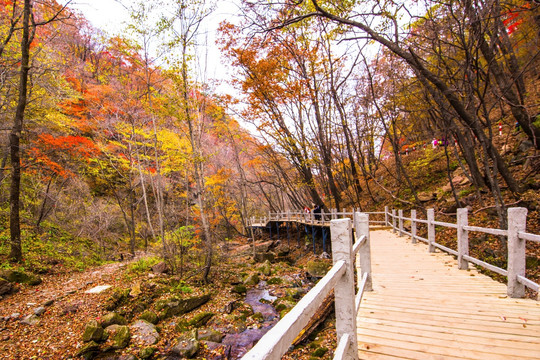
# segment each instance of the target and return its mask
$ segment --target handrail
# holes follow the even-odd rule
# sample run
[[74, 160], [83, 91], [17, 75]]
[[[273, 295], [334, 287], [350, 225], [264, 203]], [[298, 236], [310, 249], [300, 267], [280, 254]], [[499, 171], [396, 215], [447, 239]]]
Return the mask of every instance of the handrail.
[[[468, 225], [468, 212], [466, 208], [457, 209], [457, 224], [435, 220], [433, 208], [427, 210], [427, 219], [416, 219], [416, 211], [412, 209], [410, 218], [403, 216], [403, 211], [399, 210], [397, 215], [395, 210], [391, 211], [385, 206], [385, 217], [387, 221], [387, 225], [391, 226], [394, 232], [399, 231], [399, 236], [406, 235], [411, 237], [413, 244], [418, 240], [425, 242], [429, 245], [429, 251], [433, 252], [437, 248], [450, 254], [457, 256], [459, 269], [468, 269], [468, 262], [504, 276], [508, 277], [508, 288], [507, 292], [510, 297], [525, 297], [525, 286], [535, 291], [539, 291], [540, 285], [525, 277], [526, 263], [526, 241], [540, 242], [540, 235], [533, 234], [525, 232], [527, 216], [527, 208], [508, 208], [508, 230], [488, 228]], [[508, 240], [508, 265], [506, 270], [473, 257], [469, 255], [469, 246], [468, 235], [469, 231], [479, 232], [499, 236], [505, 236]], [[437, 243], [435, 237], [435, 226], [457, 229], [458, 251], [454, 250]], [[428, 239], [416, 235], [417, 224], [425, 224], [428, 228]], [[404, 221], [410, 221], [412, 231], [408, 232], [404, 230]]]
[[[351, 233], [351, 218], [330, 220], [333, 266], [329, 271], [296, 305], [292, 310], [288, 313], [271, 329], [266, 333], [248, 353], [243, 356], [241, 360], [278, 360], [287, 352], [293, 341], [314, 315], [328, 294], [334, 289], [336, 320], [336, 331], [339, 344], [334, 355], [334, 359], [339, 360], [343, 359], [358, 360], [358, 351], [356, 331], [356, 315], [362, 299], [363, 293], [371, 290], [371, 274], [369, 232], [369, 216], [358, 212], [353, 214], [356, 235], [354, 245]], [[354, 261], [355, 257], [360, 264], [358, 292], [355, 296], [354, 282]], [[268, 218], [272, 218], [271, 213]]]

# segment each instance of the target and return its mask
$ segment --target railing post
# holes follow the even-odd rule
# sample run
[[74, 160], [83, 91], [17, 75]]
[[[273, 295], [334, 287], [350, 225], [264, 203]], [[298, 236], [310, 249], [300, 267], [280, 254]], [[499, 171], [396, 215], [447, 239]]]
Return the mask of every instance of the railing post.
[[385, 206], [384, 210], [385, 214], [384, 213], [385, 217], [385, 226], [389, 226], [389, 221], [388, 217], [389, 213], [389, 209], [388, 206]]
[[519, 283], [517, 277], [518, 275], [525, 276], [526, 264], [526, 240], [519, 238], [518, 231], [526, 231], [526, 226], [527, 208], [508, 208], [508, 269], [508, 282], [507, 295], [513, 298], [521, 298], [525, 296], [525, 287], [523, 284]]
[[370, 243], [369, 220], [369, 215], [364, 213], [354, 213], [355, 221], [356, 238], [358, 239], [364, 235], [366, 236], [365, 242], [360, 246], [359, 250], [360, 274], [361, 279], [366, 272], [367, 276], [365, 287], [365, 291], [372, 291], [372, 285]]
[[346, 353], [344, 358], [354, 360], [358, 360], [358, 349], [356, 327], [355, 290], [354, 285], [354, 266], [352, 252], [351, 225], [351, 220], [347, 218], [331, 221], [330, 230], [331, 228], [332, 251], [333, 263], [343, 260], [346, 265], [346, 270], [342, 277], [337, 281], [334, 292], [335, 298], [336, 331], [338, 342], [341, 337], [346, 334], [350, 335], [351, 343]]
[[401, 210], [398, 210], [398, 214], [399, 228], [399, 235], [400, 237], [403, 236], [403, 210], [399, 209]]
[[468, 231], [463, 228], [468, 225], [468, 208], [458, 208], [457, 211], [457, 229], [458, 251], [458, 268], [462, 270], [468, 270], [468, 261], [462, 258], [465, 255], [469, 256], [469, 250]]
[[397, 227], [396, 226], [396, 210], [394, 209], [392, 209], [392, 231], [395, 235]]
[[435, 251], [435, 245], [434, 247], [435, 239], [435, 226], [433, 223], [435, 220], [434, 213], [434, 209], [428, 209], [427, 212], [427, 217], [428, 237], [428, 243], [429, 247], [428, 248], [430, 253], [436, 252]]
[[417, 226], [416, 217], [417, 215], [416, 210], [411, 210], [411, 227], [412, 243], [415, 244], [417, 243], [417, 237], [416, 239], [417, 233]]

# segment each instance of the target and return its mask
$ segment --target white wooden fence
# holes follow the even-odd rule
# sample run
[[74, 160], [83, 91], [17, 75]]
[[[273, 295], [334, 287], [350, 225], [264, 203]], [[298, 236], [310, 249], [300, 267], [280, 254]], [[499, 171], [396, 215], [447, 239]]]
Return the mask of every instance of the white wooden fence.
[[[325, 276], [298, 302], [296, 306], [279, 321], [247, 354], [243, 356], [241, 360], [278, 360], [286, 353], [294, 340], [309, 322], [319, 308], [326, 297], [333, 289], [335, 298], [336, 328], [338, 345], [334, 354], [334, 359], [358, 360], [358, 349], [356, 329], [356, 317], [364, 291], [371, 291], [371, 268], [369, 234], [369, 215], [355, 212], [353, 216], [355, 223], [356, 240], [353, 244], [351, 219], [347, 218], [330, 220], [330, 227], [332, 247], [333, 266]], [[355, 257], [361, 268], [359, 273], [358, 290], [355, 295], [354, 280], [354, 263]], [[293, 216], [305, 216], [300, 212]], [[288, 213], [288, 219], [291, 219], [292, 213]], [[273, 218], [270, 213], [269, 219]]]
[[[540, 286], [525, 277], [526, 267], [526, 241], [540, 242], [540, 236], [526, 232], [527, 208], [509, 208], [507, 213], [508, 219], [508, 229], [505, 230], [472, 226], [468, 226], [468, 210], [464, 208], [457, 209], [457, 219], [456, 224], [438, 221], [435, 220], [435, 213], [433, 209], [427, 209], [427, 218], [423, 220], [418, 218], [416, 210], [411, 210], [410, 217], [403, 217], [403, 210], [398, 210], [396, 216], [396, 210], [388, 211], [388, 207], [385, 207], [385, 216], [388, 225], [392, 227], [394, 232], [398, 232], [401, 237], [404, 233], [411, 237], [413, 243], [419, 240], [428, 244], [429, 252], [434, 252], [436, 248], [451, 254], [457, 256], [459, 269], [468, 269], [469, 262], [507, 277], [508, 281], [507, 295], [514, 298], [521, 298], [525, 296], [525, 287], [527, 287], [538, 293]], [[469, 242], [468, 235], [471, 231], [507, 237], [508, 257], [507, 269], [503, 269], [473, 257], [469, 256]], [[457, 229], [457, 251], [444, 246], [436, 242], [436, 226]], [[417, 227], [418, 223], [427, 225], [427, 239], [417, 235]], [[411, 229], [410, 233], [404, 230], [404, 221], [410, 221]]]
[[[320, 214], [320, 219], [317, 219], [318, 215], [311, 212], [307, 213], [302, 211], [295, 211], [279, 212], [275, 213], [269, 212], [267, 217], [252, 217], [250, 220], [250, 225], [258, 224], [262, 225], [266, 224], [270, 221], [300, 221], [305, 223], [320, 224], [328, 224], [330, 220], [342, 218], [349, 218], [354, 221], [355, 214], [360, 213], [371, 215], [384, 215], [386, 212], [362, 212], [358, 209], [353, 209], [349, 212], [345, 209], [339, 213], [336, 209], [331, 209], [330, 212], [326, 212], [322, 211]], [[370, 219], [370, 224], [373, 225], [387, 226], [388, 222], [387, 218], [384, 220], [378, 220]]]

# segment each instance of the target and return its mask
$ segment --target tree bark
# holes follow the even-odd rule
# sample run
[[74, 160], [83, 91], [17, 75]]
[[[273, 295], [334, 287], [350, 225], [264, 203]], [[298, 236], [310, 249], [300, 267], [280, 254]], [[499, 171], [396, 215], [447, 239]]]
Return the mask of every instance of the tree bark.
[[24, 0], [21, 47], [21, 63], [19, 85], [19, 93], [16, 111], [13, 122], [13, 127], [9, 136], [10, 142], [10, 155], [12, 170], [10, 192], [10, 236], [11, 246], [9, 259], [19, 263], [22, 259], [21, 232], [20, 225], [20, 198], [21, 176], [21, 161], [20, 140], [23, 127], [24, 115], [27, 103], [28, 85], [28, 80], [30, 67], [29, 63], [30, 59], [30, 44], [34, 35], [30, 35], [31, 0]]

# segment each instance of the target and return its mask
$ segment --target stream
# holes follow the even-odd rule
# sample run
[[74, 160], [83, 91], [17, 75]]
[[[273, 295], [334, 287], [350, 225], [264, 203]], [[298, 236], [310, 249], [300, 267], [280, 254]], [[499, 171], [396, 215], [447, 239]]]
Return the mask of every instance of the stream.
[[254, 313], [261, 313], [264, 320], [260, 329], [248, 329], [238, 334], [229, 334], [225, 336], [222, 342], [224, 344], [230, 346], [229, 359], [239, 359], [249, 351], [255, 343], [265, 335], [279, 320], [279, 315], [273, 306], [269, 304], [260, 302], [260, 300], [264, 300], [272, 302], [278, 298], [270, 295], [269, 291], [265, 289], [259, 289], [267, 284], [261, 282], [258, 289], [252, 289], [247, 291], [245, 302], [251, 306]]

